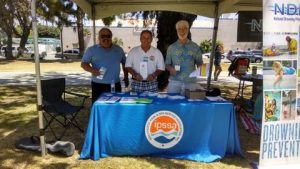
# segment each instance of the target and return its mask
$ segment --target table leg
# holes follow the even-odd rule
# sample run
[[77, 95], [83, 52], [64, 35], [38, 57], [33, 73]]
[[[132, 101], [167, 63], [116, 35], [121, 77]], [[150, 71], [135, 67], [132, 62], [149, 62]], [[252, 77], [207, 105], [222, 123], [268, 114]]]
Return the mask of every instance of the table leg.
[[243, 92], [245, 85], [244, 87], [245, 83], [245, 80], [244, 82], [243, 80], [242, 85], [241, 98], [243, 98]]
[[235, 98], [235, 100], [240, 96], [241, 84], [241, 79], [239, 82], [238, 92]]

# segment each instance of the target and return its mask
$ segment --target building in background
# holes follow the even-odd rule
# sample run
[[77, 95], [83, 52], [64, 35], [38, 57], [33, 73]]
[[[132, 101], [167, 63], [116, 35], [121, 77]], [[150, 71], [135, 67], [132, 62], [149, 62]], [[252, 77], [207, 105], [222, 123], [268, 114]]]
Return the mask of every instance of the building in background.
[[[221, 18], [219, 22], [218, 36], [218, 40], [224, 43], [224, 48], [226, 52], [233, 49], [247, 50], [248, 48], [253, 49], [261, 48], [261, 42], [237, 42], [237, 34], [238, 20], [235, 18]], [[127, 20], [127, 22], [123, 21], [118, 21], [116, 25], [112, 24], [110, 28], [113, 33], [113, 37], [116, 38], [121, 39], [123, 43], [122, 48], [127, 53], [131, 48], [140, 44], [139, 39], [140, 32], [143, 30], [141, 21], [135, 21]], [[191, 31], [193, 41], [199, 44], [204, 40], [208, 40], [212, 38], [213, 30], [213, 20], [209, 19], [205, 20], [201, 19], [202, 20], [195, 20], [192, 26]], [[74, 48], [78, 48], [78, 43], [77, 32], [71, 27], [64, 27], [63, 30], [63, 43], [64, 45], [63, 50], [66, 50]], [[92, 26], [86, 26], [85, 28], [89, 30], [91, 34], [85, 37], [85, 43], [86, 47], [93, 46], [93, 35]], [[153, 39], [152, 45], [156, 47], [157, 39]], [[100, 29], [104, 26], [96, 26], [96, 34]], [[154, 34], [156, 31], [156, 27], [150, 27], [147, 29], [154, 29]]]

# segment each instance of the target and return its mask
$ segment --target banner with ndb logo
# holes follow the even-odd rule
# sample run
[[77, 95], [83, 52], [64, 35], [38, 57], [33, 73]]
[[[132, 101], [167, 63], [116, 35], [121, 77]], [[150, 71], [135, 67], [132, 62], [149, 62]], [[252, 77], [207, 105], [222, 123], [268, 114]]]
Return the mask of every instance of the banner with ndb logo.
[[264, 104], [262, 122], [262, 128], [260, 150], [259, 168], [266, 169], [300, 168], [300, 129], [299, 88], [299, 52], [300, 8], [300, 0], [263, 0], [263, 72]]

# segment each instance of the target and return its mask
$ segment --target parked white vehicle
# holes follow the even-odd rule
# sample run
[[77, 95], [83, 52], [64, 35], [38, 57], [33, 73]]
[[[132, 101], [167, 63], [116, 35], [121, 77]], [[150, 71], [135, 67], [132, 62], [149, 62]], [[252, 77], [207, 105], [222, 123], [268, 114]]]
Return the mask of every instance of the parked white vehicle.
[[[44, 59], [47, 55], [46, 45], [42, 44], [38, 44], [38, 48], [39, 48], [38, 50], [40, 59]], [[31, 58], [34, 58], [34, 47], [32, 46], [28, 46], [26, 47], [28, 50], [28, 54], [30, 54]]]
[[[76, 59], [80, 58], [79, 53], [79, 49], [75, 48], [76, 49], [69, 49], [64, 51], [63, 54], [65, 59]], [[61, 52], [57, 52], [55, 55], [55, 58], [62, 58], [62, 56]]]
[[[12, 46], [12, 52], [13, 56], [16, 56], [18, 53], [18, 46]], [[7, 48], [7, 46], [2, 46], [1, 49], [1, 55], [5, 56], [5, 52]]]

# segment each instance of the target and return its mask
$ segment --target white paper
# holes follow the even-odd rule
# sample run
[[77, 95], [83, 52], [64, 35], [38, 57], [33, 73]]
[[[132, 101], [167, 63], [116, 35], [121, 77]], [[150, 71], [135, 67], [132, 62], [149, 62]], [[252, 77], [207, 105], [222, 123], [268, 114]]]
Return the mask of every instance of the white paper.
[[174, 100], [179, 99], [185, 99], [185, 97], [180, 95], [176, 95], [172, 96], [168, 95], [168, 99]]
[[210, 101], [227, 101], [227, 100], [219, 96], [214, 97], [208, 96], [205, 97]]
[[96, 77], [101, 80], [102, 80], [106, 72], [107, 68], [103, 67], [102, 66], [99, 70], [100, 74], [100, 75]]
[[120, 101], [120, 103], [136, 103], [135, 99], [139, 98], [137, 97], [122, 97]]
[[180, 65], [175, 65], [175, 69], [176, 71], [180, 71]]
[[140, 73], [144, 80], [146, 80], [148, 75], [147, 66], [147, 62], [141, 62], [140, 65]]
[[95, 102], [104, 103], [111, 97], [101, 97]]
[[115, 96], [114, 96], [109, 99], [104, 102], [106, 103], [114, 103], [119, 100], [120, 100], [121, 97]]
[[200, 76], [200, 69], [197, 69], [195, 70], [191, 73], [190, 73], [189, 77], [192, 78], [192, 77], [196, 77]]

